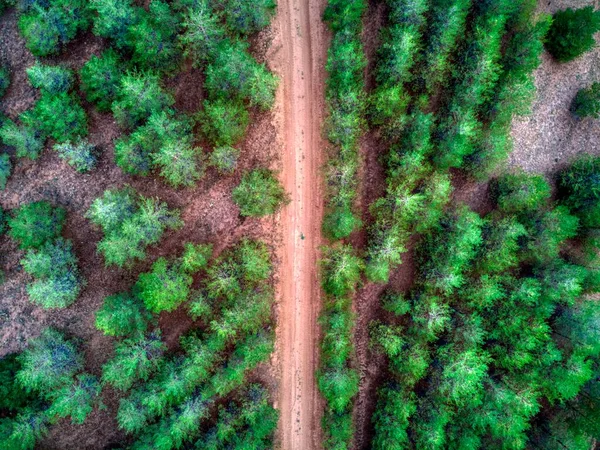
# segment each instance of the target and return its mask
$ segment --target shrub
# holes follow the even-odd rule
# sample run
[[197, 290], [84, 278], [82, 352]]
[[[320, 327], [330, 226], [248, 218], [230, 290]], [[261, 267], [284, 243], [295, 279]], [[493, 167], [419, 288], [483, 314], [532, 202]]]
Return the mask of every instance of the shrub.
[[333, 240], [337, 240], [342, 239], [350, 235], [354, 231], [358, 229], [362, 226], [362, 222], [353, 212], [349, 205], [336, 208], [324, 216], [322, 227], [323, 231], [327, 238]]
[[24, 113], [21, 117], [23, 123], [31, 128], [40, 130], [44, 135], [52, 137], [57, 142], [62, 143], [71, 140], [77, 140], [77, 138], [85, 137], [88, 133], [87, 117], [85, 111], [82, 107], [77, 96], [64, 92], [54, 95], [44, 91], [34, 108]]
[[10, 84], [10, 75], [9, 71], [5, 68], [4, 67], [0, 67], [0, 98], [3, 97], [7, 90]]
[[356, 256], [352, 247], [348, 245], [342, 245], [334, 247], [326, 247], [323, 251], [322, 267], [323, 275], [323, 289], [329, 295], [337, 297], [343, 297], [351, 293], [360, 279], [361, 270], [363, 269], [363, 264], [360, 258]]
[[215, 146], [231, 146], [237, 144], [245, 135], [249, 122], [249, 114], [241, 103], [222, 100], [204, 101], [204, 110], [200, 118], [202, 126], [202, 130], [206, 138]]
[[81, 173], [90, 171], [94, 168], [97, 162], [97, 158], [95, 152], [95, 146], [86, 141], [82, 140], [74, 144], [68, 141], [63, 144], [55, 144], [54, 149], [58, 153], [60, 158], [66, 160], [68, 164], [72, 166], [76, 170]]
[[137, 295], [142, 299], [149, 310], [155, 313], [159, 313], [163, 311], [173, 311], [183, 302], [188, 298], [193, 280], [192, 276], [184, 271], [176, 264], [171, 264], [164, 258], [160, 258], [153, 264], [151, 272], [141, 274], [135, 287]]
[[358, 392], [359, 376], [356, 371], [348, 368], [339, 368], [322, 371], [318, 374], [317, 379], [320, 391], [327, 402], [328, 407], [333, 411], [337, 413], [341, 413], [345, 411], [352, 399]]
[[275, 0], [260, 0], [256, 1], [244, 0], [217, 0], [213, 2], [214, 6], [220, 10], [225, 18], [226, 25], [231, 32], [236, 32], [244, 35], [248, 35], [256, 32], [268, 26], [275, 12], [276, 4]]
[[193, 280], [192, 274], [204, 267], [212, 250], [212, 246], [195, 246], [188, 244], [182, 258], [171, 262], [164, 258], [160, 258], [153, 264], [151, 272], [141, 274], [135, 286], [136, 293], [150, 311], [157, 313], [164, 311], [173, 311], [189, 297]]
[[103, 373], [102, 378], [103, 382], [113, 385], [117, 389], [125, 391], [130, 389], [136, 381], [146, 381], [155, 370], [159, 367], [162, 362], [162, 358], [167, 349], [166, 345], [161, 340], [160, 329], [145, 336], [142, 334], [132, 338], [126, 339], [116, 344], [114, 357], [103, 366]]
[[116, 100], [118, 93], [120, 84], [120, 80], [123, 74], [123, 64], [115, 51], [111, 49], [107, 49], [99, 56], [93, 55], [80, 70], [81, 88], [85, 94], [88, 101], [96, 104], [97, 108], [102, 111], [110, 111], [112, 103]]
[[73, 424], [82, 424], [93, 409], [93, 405], [100, 394], [101, 386], [98, 380], [95, 376], [88, 374], [79, 374], [73, 382], [63, 387], [52, 393], [52, 403], [47, 413], [52, 417], [63, 418], [70, 416]]
[[237, 166], [237, 162], [240, 154], [239, 150], [230, 146], [221, 146], [214, 149], [209, 158], [209, 164], [216, 168], [221, 174], [230, 174], [234, 172]]
[[142, 8], [135, 6], [131, 0], [92, 0], [91, 4], [91, 8], [97, 12], [97, 16], [94, 21], [93, 31], [96, 35], [113, 40], [115, 44], [118, 48], [125, 48], [128, 44], [128, 36], [129, 30], [141, 20], [141, 16], [144, 12]]
[[275, 93], [278, 83], [277, 77], [268, 71], [264, 64], [259, 64], [247, 51], [248, 44], [241, 41], [222, 41], [218, 46], [213, 59], [206, 69], [206, 76], [205, 87], [210, 97], [215, 98], [223, 98], [233, 100], [247, 100], [251, 106], [256, 106], [264, 110], [270, 109], [274, 103]]
[[54, 207], [46, 201], [38, 201], [21, 206], [8, 221], [10, 229], [9, 233], [10, 237], [16, 240], [22, 249], [33, 248], [38, 248], [47, 242], [57, 237], [61, 234], [67, 212], [62, 207]]
[[199, 166], [201, 158], [200, 149], [192, 146], [194, 145], [187, 139], [175, 141], [168, 141], [163, 144], [157, 152], [151, 155], [153, 163], [160, 168], [160, 175], [165, 178], [169, 184], [175, 187], [184, 186], [190, 187], [195, 185], [197, 181], [202, 177], [202, 172]]
[[588, 88], [579, 90], [571, 106], [571, 110], [574, 115], [579, 118], [591, 117], [596, 118], [600, 118], [600, 83], [595, 82]]
[[543, 176], [539, 175], [530, 175], [520, 172], [519, 173], [507, 174], [499, 178], [494, 187], [495, 195], [499, 209], [504, 212], [509, 213], [520, 213], [525, 214], [536, 211], [543, 207], [550, 197], [550, 186]]
[[201, 149], [193, 147], [192, 121], [183, 116], [175, 117], [173, 111], [161, 111], [151, 115], [147, 124], [138, 128], [129, 137], [117, 141], [115, 148], [115, 158], [117, 163], [124, 171], [132, 174], [147, 175], [154, 168], [159, 169], [162, 176], [173, 186], [193, 186], [203, 173], [201, 165], [202, 161]]
[[100, 330], [104, 333], [111, 336], [123, 336], [140, 334], [146, 331], [151, 315], [137, 297], [127, 293], [122, 293], [106, 297], [101, 308], [95, 313], [95, 320], [96, 328]]
[[105, 235], [98, 245], [98, 251], [104, 254], [106, 264], [122, 267], [131, 265], [135, 260], [145, 258], [145, 248], [149, 245], [157, 243], [166, 230], [178, 228], [181, 224], [178, 212], [169, 210], [166, 204], [140, 196], [136, 198], [133, 192], [127, 189], [113, 191], [108, 189], [103, 196], [95, 200], [87, 214], [92, 222], [102, 227]]
[[35, 281], [27, 286], [27, 290], [31, 300], [35, 303], [45, 308], [65, 308], [72, 304], [78, 297], [81, 289], [81, 282], [77, 266], [77, 260], [73, 253], [71, 242], [58, 237], [54, 242], [50, 241], [45, 243], [39, 250], [30, 249], [21, 263], [25, 271], [34, 277]]
[[3, 123], [0, 129], [0, 137], [6, 145], [10, 146], [15, 148], [17, 157], [25, 157], [31, 159], [36, 159], [43, 149], [44, 144], [39, 132], [33, 128], [26, 126], [18, 126], [10, 120]]
[[[0, 156], [0, 190], [5, 189], [8, 179], [10, 176], [12, 168], [12, 164], [10, 160], [10, 156], [3, 152]], [[1, 134], [1, 129], [0, 132]]]
[[0, 411], [16, 412], [21, 409], [34, 400], [34, 396], [29, 396], [16, 379], [16, 374], [21, 369], [21, 365], [18, 360], [18, 354], [13, 353], [0, 358]]
[[275, 213], [282, 205], [289, 201], [288, 196], [272, 172], [266, 169], [256, 169], [244, 175], [239, 185], [233, 191], [232, 196], [234, 201], [239, 207], [241, 216], [260, 217]]
[[594, 11], [592, 6], [582, 8], [573, 10], [571, 8], [555, 13], [545, 43], [547, 50], [560, 62], [568, 62], [574, 59], [593, 48], [595, 44], [594, 34], [600, 30], [600, 13]]
[[40, 89], [54, 95], [60, 93], [67, 92], [73, 87], [73, 74], [71, 70], [60, 66], [52, 66], [42, 65], [38, 63], [26, 70], [29, 79], [34, 88]]
[[50, 328], [45, 328], [38, 338], [30, 340], [28, 348], [17, 358], [22, 367], [17, 374], [17, 379], [28, 392], [35, 391], [45, 394], [70, 383], [75, 374], [83, 369], [83, 360], [73, 343], [69, 341], [59, 332]]
[[112, 105], [112, 110], [116, 120], [123, 128], [133, 128], [142, 124], [154, 113], [157, 113], [167, 108], [173, 104], [174, 100], [172, 96], [163, 91], [160, 85], [159, 79], [156, 75], [142, 72], [138, 73], [129, 72], [121, 78], [117, 99]]
[[79, 31], [85, 29], [89, 24], [89, 12], [86, 1], [80, 0], [57, 0], [49, 3], [25, 2], [20, 4], [23, 13], [19, 18], [19, 28], [26, 42], [27, 46], [35, 56], [45, 56], [59, 52], [60, 48], [72, 40]]

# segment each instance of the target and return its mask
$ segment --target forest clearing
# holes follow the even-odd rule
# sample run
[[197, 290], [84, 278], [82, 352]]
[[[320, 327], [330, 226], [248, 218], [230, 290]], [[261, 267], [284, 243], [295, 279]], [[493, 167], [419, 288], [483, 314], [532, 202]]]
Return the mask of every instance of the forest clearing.
[[561, 449], [592, 450], [600, 440], [600, 91], [599, 4], [591, 0], [0, 0], [0, 450], [343, 449]]

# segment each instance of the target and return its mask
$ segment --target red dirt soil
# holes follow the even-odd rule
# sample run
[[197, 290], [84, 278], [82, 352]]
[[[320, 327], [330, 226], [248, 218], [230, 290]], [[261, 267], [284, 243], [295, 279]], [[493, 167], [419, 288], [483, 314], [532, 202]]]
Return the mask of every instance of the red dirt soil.
[[280, 394], [278, 406], [280, 410], [280, 445], [285, 450], [322, 448], [320, 420], [323, 405], [316, 386], [315, 373], [318, 367], [319, 339], [317, 319], [320, 308], [320, 287], [317, 264], [321, 242], [320, 226], [322, 217], [321, 154], [326, 145], [321, 135], [321, 128], [323, 123], [325, 66], [328, 43], [327, 32], [321, 18], [326, 2], [322, 0], [281, 0], [278, 6], [278, 14], [275, 25], [279, 30], [281, 53], [276, 63], [280, 70], [283, 90], [280, 94], [284, 145], [282, 181], [291, 198], [290, 204], [281, 212], [281, 224], [283, 229], [282, 264], [280, 268], [280, 306], [277, 336], [278, 342], [276, 357], [280, 366]]

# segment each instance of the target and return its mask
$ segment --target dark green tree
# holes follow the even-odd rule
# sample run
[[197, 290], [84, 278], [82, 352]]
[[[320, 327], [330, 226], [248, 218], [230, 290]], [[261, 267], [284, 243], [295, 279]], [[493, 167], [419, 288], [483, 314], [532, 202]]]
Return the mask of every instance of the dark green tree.
[[595, 44], [594, 34], [600, 30], [600, 13], [595, 11], [591, 5], [580, 9], [573, 9], [569, 8], [565, 10], [559, 11], [553, 15], [553, 20], [548, 33], [545, 44], [548, 51], [560, 62], [568, 62], [574, 59], [593, 48]]
[[56, 238], [61, 234], [65, 219], [66, 211], [60, 207], [53, 207], [48, 201], [39, 201], [26, 204], [17, 209], [8, 221], [9, 229], [9, 235], [18, 242], [21, 248], [38, 248], [47, 242]]

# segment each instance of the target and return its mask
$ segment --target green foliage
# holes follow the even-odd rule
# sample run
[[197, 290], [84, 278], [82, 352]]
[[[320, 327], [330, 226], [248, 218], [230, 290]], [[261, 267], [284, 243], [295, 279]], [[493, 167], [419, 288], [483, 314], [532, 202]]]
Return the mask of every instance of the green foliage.
[[142, 10], [134, 22], [127, 31], [127, 42], [132, 50], [132, 62], [138, 66], [147, 69], [165, 71], [171, 71], [177, 64], [180, 53], [177, 47], [176, 39], [180, 24], [178, 15], [173, 12], [169, 4], [160, 0], [154, 0], [149, 3], [148, 12]]
[[79, 374], [72, 384], [66, 385], [52, 393], [52, 403], [47, 414], [57, 418], [71, 417], [72, 423], [77, 424], [82, 424], [93, 409], [93, 405], [100, 394], [101, 388], [99, 381], [95, 376], [88, 374]]
[[560, 62], [568, 62], [574, 59], [593, 48], [595, 44], [594, 34], [600, 30], [600, 13], [595, 11], [591, 5], [580, 9], [573, 9], [569, 8], [565, 10], [559, 11], [553, 15], [553, 21], [548, 33], [545, 45], [548, 51]]
[[219, 43], [211, 60], [206, 69], [206, 75], [205, 88], [211, 98], [220, 98], [233, 101], [247, 101], [250, 106], [256, 106], [263, 110], [267, 110], [271, 108], [274, 102], [276, 89], [278, 85], [278, 78], [268, 71], [264, 64], [260, 64], [248, 53], [248, 44], [242, 41], [223, 41]]
[[336, 208], [330, 212], [324, 217], [322, 226], [323, 231], [327, 238], [334, 240], [342, 239], [350, 235], [355, 230], [361, 228], [362, 222], [353, 212], [349, 207], [345, 206], [340, 208]]
[[98, 13], [94, 20], [93, 31], [96, 35], [113, 40], [114, 44], [119, 48], [125, 48], [128, 44], [128, 36], [129, 32], [134, 25], [138, 24], [144, 11], [139, 6], [134, 6], [133, 1], [129, 0], [92, 0], [91, 8]]
[[96, 150], [96, 146], [86, 141], [82, 140], [74, 144], [69, 141], [62, 144], [55, 144], [54, 149], [58, 153], [60, 158], [66, 160], [68, 164], [72, 166], [76, 170], [81, 173], [87, 172], [93, 169], [97, 163]]
[[161, 258], [153, 264], [151, 272], [141, 274], [136, 285], [136, 291], [139, 296], [144, 302], [147, 308], [154, 313], [159, 313], [163, 311], [172, 311], [178, 307], [188, 297], [193, 279], [190, 275], [185, 272], [176, 264], [170, 264], [165, 258]]
[[323, 18], [325, 22], [328, 22], [333, 31], [340, 32], [347, 31], [355, 33], [359, 32], [361, 24], [362, 15], [366, 11], [367, 5], [364, 0], [354, 0], [350, 1], [340, 0], [330, 0], [324, 13]]
[[600, 158], [584, 155], [573, 162], [573, 164], [559, 173], [558, 180], [559, 197], [564, 204], [579, 218], [582, 225], [586, 228], [595, 228], [600, 227]]
[[158, 242], [166, 230], [178, 228], [181, 224], [178, 212], [169, 210], [167, 205], [156, 200], [138, 196], [128, 188], [120, 190], [107, 190], [104, 195], [93, 202], [87, 214], [91, 221], [102, 228], [105, 236], [98, 245], [98, 251], [104, 254], [107, 265], [116, 265], [120, 267], [129, 266], [136, 260], [145, 258], [145, 248]]
[[0, 359], [0, 409], [3, 413], [10, 412], [15, 412], [26, 406], [28, 403], [33, 401], [33, 399], [16, 380], [16, 375], [21, 368], [21, 365], [18, 360], [18, 354], [8, 354]]
[[220, 25], [218, 16], [213, 14], [209, 4], [210, 0], [194, 0], [195, 7], [190, 8], [185, 17], [184, 27], [185, 31], [180, 39], [184, 47], [185, 55], [191, 57], [196, 65], [200, 66], [211, 60], [217, 52], [217, 47], [220, 42], [224, 40], [225, 34], [224, 30]]
[[596, 119], [600, 117], [600, 83], [594, 83], [588, 88], [579, 90], [571, 106], [571, 110], [574, 115], [579, 118], [592, 117]]
[[9, 419], [0, 419], [0, 448], [3, 450], [33, 450], [37, 441], [41, 439], [48, 431], [48, 418], [44, 413], [31, 408], [24, 408], [15, 418]]
[[188, 298], [193, 280], [192, 275], [205, 267], [212, 251], [212, 245], [195, 245], [188, 243], [181, 258], [171, 262], [164, 258], [160, 258], [153, 264], [151, 272], [141, 274], [135, 286], [136, 293], [150, 311], [157, 313], [164, 311], [172, 311]]
[[39, 64], [29, 67], [26, 71], [31, 84], [36, 88], [54, 95], [65, 92], [68, 92], [72, 88], [74, 79], [72, 71], [66, 68], [59, 66], [51, 66], [43, 65]]
[[550, 186], [543, 176], [539, 175], [529, 175], [522, 172], [518, 172], [504, 175], [498, 179], [494, 187], [494, 193], [499, 209], [504, 212], [510, 213], [527, 214], [537, 211], [545, 205], [550, 196]]
[[127, 391], [138, 381], [146, 381], [158, 368], [162, 362], [163, 356], [167, 349], [165, 344], [161, 340], [160, 330], [145, 335], [141, 334], [135, 337], [126, 339], [117, 343], [115, 349], [115, 356], [103, 366], [103, 374], [102, 378], [103, 382], [108, 383], [120, 390]]
[[35, 281], [26, 287], [30, 298], [33, 302], [45, 308], [65, 308], [71, 305], [77, 298], [81, 290], [82, 284], [77, 265], [77, 260], [73, 253], [71, 241], [58, 238], [54, 242], [48, 241], [38, 250], [32, 249], [28, 251], [25, 257], [21, 262], [25, 271], [34, 277]]
[[121, 293], [106, 297], [101, 308], [95, 313], [95, 320], [96, 328], [100, 330], [104, 333], [111, 336], [124, 336], [135, 335], [146, 332], [151, 316], [142, 303], [137, 297], [127, 293]]
[[81, 88], [85, 94], [88, 101], [96, 104], [99, 110], [104, 111], [110, 111], [112, 103], [117, 99], [119, 91], [121, 77], [123, 76], [123, 65], [117, 53], [111, 49], [107, 49], [99, 56], [93, 55], [80, 70]]
[[363, 267], [362, 261], [354, 253], [352, 247], [345, 245], [341, 245], [336, 247], [328, 247], [324, 249], [322, 263], [323, 269], [323, 288], [327, 294], [337, 297], [342, 297], [347, 295], [355, 289], [356, 285], [360, 279], [360, 274]]
[[216, 0], [210, 3], [221, 12], [225, 19], [225, 23], [229, 31], [247, 35], [257, 32], [269, 25], [275, 12], [276, 4], [275, 0], [260, 0], [256, 1], [244, 0]]
[[112, 104], [112, 111], [116, 120], [122, 127], [131, 129], [143, 124], [153, 113], [157, 113], [171, 106], [174, 102], [173, 97], [162, 89], [158, 76], [150, 73], [140, 72], [127, 72], [120, 80], [117, 93], [117, 98]]
[[[0, 156], [0, 190], [4, 190], [6, 186], [7, 182], [12, 170], [12, 165], [9, 154], [3, 153]], [[0, 131], [1, 134], [1, 128]]]
[[209, 164], [216, 168], [221, 174], [230, 174], [234, 172], [237, 166], [237, 162], [240, 154], [240, 150], [230, 146], [221, 146], [215, 148], [209, 157]]
[[54, 207], [46, 201], [39, 201], [26, 204], [17, 209], [8, 221], [10, 237], [16, 240], [22, 249], [33, 248], [39, 248], [44, 244], [60, 235], [65, 221], [66, 211], [60, 207]]
[[0, 67], [0, 98], [3, 97], [7, 90], [10, 84], [10, 74], [8, 70], [4, 67]]
[[22, 125], [18, 126], [13, 122], [9, 120], [5, 121], [0, 128], [0, 137], [5, 144], [15, 148], [17, 157], [25, 157], [31, 159], [36, 159], [43, 149], [44, 143], [40, 135], [40, 132], [34, 128]]
[[289, 201], [288, 196], [273, 172], [266, 169], [256, 169], [244, 175], [239, 185], [233, 190], [232, 195], [233, 200], [239, 207], [241, 216], [259, 217], [274, 214], [281, 206]]
[[426, 237], [421, 253], [428, 255], [429, 261], [422, 269], [423, 276], [432, 287], [439, 290], [447, 296], [464, 283], [463, 273], [475, 257], [478, 246], [482, 243], [482, 234], [481, 230], [483, 223], [482, 219], [475, 213], [471, 211], [466, 207], [462, 206], [451, 212], [440, 222], [439, 228]]
[[328, 408], [337, 413], [343, 413], [350, 403], [352, 398], [358, 393], [358, 389], [359, 377], [357, 372], [353, 370], [344, 368], [337, 369], [325, 370], [318, 373], [317, 380], [319, 388], [324, 397], [327, 402]]
[[137, 128], [129, 137], [121, 139], [115, 144], [115, 156], [117, 164], [126, 172], [141, 175], [148, 175], [151, 169], [155, 168], [160, 169], [160, 173], [172, 186], [193, 186], [202, 174], [200, 149], [193, 147], [192, 122], [183, 116], [175, 117], [171, 110], [154, 113], [150, 116], [146, 125]]
[[73, 343], [69, 341], [59, 332], [50, 328], [45, 328], [40, 336], [30, 341], [28, 348], [17, 358], [22, 367], [17, 374], [17, 380], [28, 392], [37, 391], [43, 394], [50, 394], [60, 387], [68, 384], [77, 372], [81, 371], [83, 367], [83, 360]]
[[42, 91], [42, 95], [35, 105], [33, 109], [27, 111], [20, 117], [24, 124], [32, 129], [40, 130], [46, 136], [52, 137], [57, 143], [62, 143], [84, 137], [88, 134], [88, 130], [87, 117], [85, 111], [82, 107], [77, 96], [64, 92], [53, 94], [47, 91]]
[[249, 122], [249, 113], [241, 103], [228, 101], [222, 100], [208, 101], [204, 101], [204, 110], [200, 118], [204, 135], [214, 146], [232, 146], [237, 144], [245, 136]]
[[46, 56], [57, 53], [81, 31], [89, 26], [89, 13], [87, 1], [79, 0], [56, 0], [51, 2], [20, 2], [21, 12], [18, 23], [20, 31], [25, 39], [27, 47], [35, 56]]
[[225, 406], [219, 406], [218, 418], [214, 426], [210, 428], [196, 441], [195, 448], [200, 449], [213, 450], [230, 447], [235, 448], [273, 448], [273, 435], [277, 427], [278, 413], [268, 402], [268, 391], [260, 385], [253, 384], [237, 392], [234, 399]]

